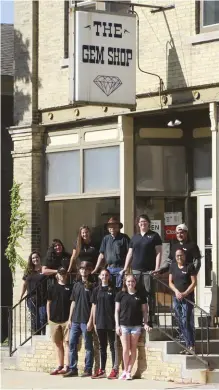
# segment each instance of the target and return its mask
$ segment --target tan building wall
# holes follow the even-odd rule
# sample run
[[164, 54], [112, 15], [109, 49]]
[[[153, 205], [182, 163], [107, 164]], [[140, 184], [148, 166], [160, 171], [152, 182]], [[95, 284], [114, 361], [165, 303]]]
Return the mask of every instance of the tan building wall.
[[[151, 14], [150, 9], [135, 7], [140, 17], [140, 64], [142, 69], [148, 72], [157, 73], [162, 79], [164, 83], [164, 89], [181, 88], [216, 83], [219, 79], [219, 41], [207, 42], [192, 45], [191, 40], [196, 34], [196, 22], [195, 1], [183, 0], [175, 2], [175, 8], [167, 11]], [[39, 1], [39, 110], [51, 107], [63, 106], [68, 104], [69, 90], [69, 67], [63, 68], [64, 46], [64, 2], [60, 0], [55, 2], [49, 1]], [[31, 107], [31, 57], [32, 45], [31, 41], [32, 33], [32, 7], [31, 2], [15, 0], [15, 29], [20, 41], [20, 49], [15, 51], [16, 79], [15, 87], [17, 91], [15, 95], [15, 117], [18, 122], [25, 123], [29, 120]], [[158, 91], [159, 83], [157, 78], [137, 71], [137, 94], [154, 92]], [[150, 3], [167, 5], [171, 2], [153, 1]]]

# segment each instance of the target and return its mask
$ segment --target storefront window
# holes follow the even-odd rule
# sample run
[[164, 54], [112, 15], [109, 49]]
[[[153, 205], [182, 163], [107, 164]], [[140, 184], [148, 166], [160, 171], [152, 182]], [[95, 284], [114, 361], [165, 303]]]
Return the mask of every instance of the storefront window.
[[200, 191], [201, 190], [211, 190], [212, 186], [212, 159], [211, 142], [207, 140], [200, 140], [202, 141], [197, 141], [197, 142], [194, 148], [193, 166], [194, 166], [193, 170], [194, 178], [194, 190]]
[[185, 154], [184, 147], [180, 146], [166, 146], [144, 145], [138, 145], [136, 151], [136, 167], [137, 171], [136, 178], [136, 186], [137, 191], [154, 191], [181, 192], [185, 192], [186, 187], [185, 184]]
[[110, 147], [87, 149], [84, 150], [84, 192], [108, 191], [115, 190], [119, 190], [120, 186], [120, 165], [119, 161], [120, 157], [119, 150], [119, 146]]
[[105, 225], [109, 218], [113, 216], [120, 217], [120, 199], [115, 197], [109, 198], [78, 199], [70, 200], [65, 200], [51, 201], [48, 203], [49, 217], [49, 242], [50, 244], [55, 236], [62, 240], [67, 251], [72, 252], [72, 247], [77, 238], [77, 236], [80, 226], [84, 225], [88, 225], [91, 230], [93, 239], [95, 243], [99, 244], [106, 233]]
[[64, 152], [59, 152], [49, 153], [46, 155], [47, 161], [47, 186], [46, 184], [47, 189], [46, 194], [49, 195], [55, 195], [75, 193], [80, 193], [80, 151], [66, 151]]

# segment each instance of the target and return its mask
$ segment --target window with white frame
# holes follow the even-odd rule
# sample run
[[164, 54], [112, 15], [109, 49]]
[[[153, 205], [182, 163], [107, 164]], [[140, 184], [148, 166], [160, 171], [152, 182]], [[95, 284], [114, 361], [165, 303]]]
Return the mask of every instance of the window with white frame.
[[219, 1], [217, 0], [214, 1], [210, 0], [205, 0], [198, 2], [199, 7], [200, 5], [200, 32], [208, 32], [216, 30], [219, 30]]
[[130, 7], [128, 3], [132, 1], [130, 0], [126, 0], [126, 4], [121, 3], [123, 2], [119, 2], [116, 0], [112, 0], [109, 2], [100, 2], [92, 0], [80, 0], [76, 2], [73, 0], [65, 0], [64, 3], [64, 58], [68, 58], [69, 56], [69, 7], [75, 5], [85, 11], [93, 11], [97, 10], [115, 13], [122, 13], [120, 14], [128, 13]]
[[73, 150], [65, 150], [61, 151], [47, 152], [46, 157], [46, 196], [53, 197], [65, 196], [69, 197], [87, 194], [98, 195], [106, 193], [118, 193], [120, 189], [120, 152], [119, 145], [96, 147]]

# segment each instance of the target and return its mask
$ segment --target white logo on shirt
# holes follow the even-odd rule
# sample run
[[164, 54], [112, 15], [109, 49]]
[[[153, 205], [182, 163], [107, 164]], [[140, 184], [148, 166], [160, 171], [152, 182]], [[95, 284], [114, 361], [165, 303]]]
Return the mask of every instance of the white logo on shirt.
[[135, 297], [136, 300], [140, 300], [140, 298], [139, 297]]
[[71, 289], [66, 287], [66, 288], [64, 289], [69, 291]]
[[112, 295], [112, 293], [110, 292], [108, 292], [108, 295]]
[[186, 271], [182, 271], [183, 274], [187, 274], [187, 272]]

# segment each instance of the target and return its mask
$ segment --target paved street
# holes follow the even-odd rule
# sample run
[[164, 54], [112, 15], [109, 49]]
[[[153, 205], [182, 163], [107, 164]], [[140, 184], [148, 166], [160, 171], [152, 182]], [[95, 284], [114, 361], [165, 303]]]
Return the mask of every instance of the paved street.
[[162, 382], [142, 380], [124, 381], [110, 381], [106, 379], [98, 380], [92, 380], [89, 378], [68, 378], [64, 379], [59, 376], [51, 376], [45, 373], [27, 372], [4, 370], [1, 376], [1, 389], [66, 389], [82, 390], [99, 389], [111, 389], [115, 390], [128, 389], [134, 390], [147, 389], [161, 389], [165, 390], [172, 389], [219, 389], [219, 384], [199, 385], [184, 385], [168, 382]]

